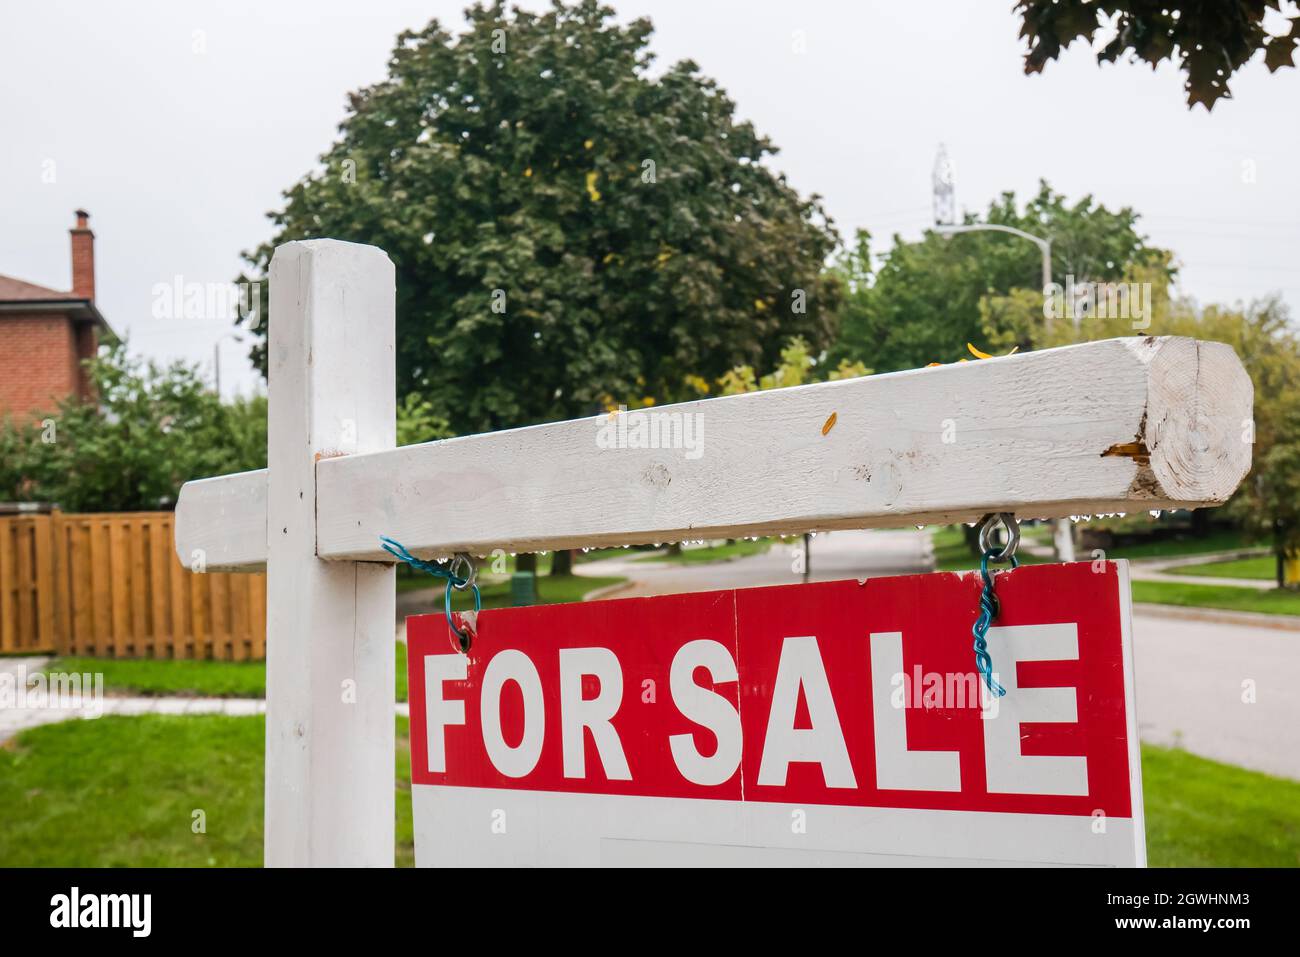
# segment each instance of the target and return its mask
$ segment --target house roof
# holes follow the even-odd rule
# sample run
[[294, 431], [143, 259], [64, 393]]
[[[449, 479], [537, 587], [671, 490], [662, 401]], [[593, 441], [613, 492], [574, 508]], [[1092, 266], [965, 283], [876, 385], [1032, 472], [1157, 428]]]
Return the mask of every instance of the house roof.
[[57, 310], [65, 313], [71, 318], [96, 322], [105, 333], [115, 335], [92, 301], [68, 291], [59, 291], [8, 276], [0, 275], [0, 314], [11, 312]]
[[0, 275], [0, 302], [25, 301], [69, 301], [77, 298], [70, 292], [62, 292], [7, 276]]

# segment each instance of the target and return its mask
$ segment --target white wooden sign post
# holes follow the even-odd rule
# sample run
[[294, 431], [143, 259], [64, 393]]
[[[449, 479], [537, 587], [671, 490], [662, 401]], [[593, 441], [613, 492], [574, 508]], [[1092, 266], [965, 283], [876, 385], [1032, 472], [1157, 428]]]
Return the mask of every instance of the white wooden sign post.
[[271, 265], [269, 469], [190, 482], [182, 488], [175, 523], [177, 553], [185, 564], [223, 571], [269, 570], [265, 848], [267, 865], [392, 865], [394, 853], [394, 574], [379, 536], [388, 535], [425, 559], [467, 552], [519, 551], [976, 520], [990, 512], [1011, 512], [1023, 519], [1218, 505], [1227, 499], [1250, 468], [1253, 388], [1239, 360], [1228, 345], [1169, 337], [1115, 339], [1021, 355], [660, 407], [656, 415], [696, 414], [705, 425], [701, 455], [665, 448], [610, 448], [597, 441], [602, 416], [395, 449], [394, 271], [384, 252], [372, 247], [321, 239], [279, 247]]

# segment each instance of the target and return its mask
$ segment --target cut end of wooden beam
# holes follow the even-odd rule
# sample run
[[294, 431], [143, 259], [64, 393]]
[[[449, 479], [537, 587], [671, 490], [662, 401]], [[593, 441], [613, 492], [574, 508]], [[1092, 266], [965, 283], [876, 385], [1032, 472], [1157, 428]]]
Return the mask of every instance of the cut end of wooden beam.
[[1139, 468], [1134, 478], [1135, 490], [1149, 491], [1152, 498], [1185, 503], [1192, 507], [1224, 503], [1251, 469], [1253, 435], [1253, 386], [1239, 358], [1228, 344], [1183, 338], [1140, 338], [1128, 341], [1139, 356], [1150, 353], [1149, 391], [1146, 413], [1133, 442], [1147, 453], [1133, 457]]

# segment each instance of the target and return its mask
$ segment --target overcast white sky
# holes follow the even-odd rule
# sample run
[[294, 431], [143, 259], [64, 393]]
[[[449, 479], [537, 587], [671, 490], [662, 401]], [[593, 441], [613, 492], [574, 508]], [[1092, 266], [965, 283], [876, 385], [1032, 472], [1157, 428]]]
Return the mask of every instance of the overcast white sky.
[[[1002, 190], [1031, 193], [1042, 176], [1072, 199], [1089, 192], [1110, 206], [1132, 205], [1154, 243], [1174, 249], [1184, 264], [1182, 289], [1204, 302], [1248, 300], [1277, 290], [1300, 313], [1300, 70], [1269, 75], [1257, 59], [1234, 79], [1235, 99], [1189, 113], [1176, 70], [1123, 64], [1102, 68], [1078, 45], [1038, 77], [1024, 77], [1012, 0], [940, 0], [857, 2], [745, 0], [616, 0], [621, 17], [652, 16], [660, 66], [688, 56], [722, 84], [745, 116], [782, 148], [774, 162], [802, 192], [819, 192], [846, 239], [857, 226], [915, 237], [931, 218], [930, 177], [937, 145], [944, 140], [956, 165], [958, 206], [980, 210]], [[349, 91], [381, 79], [395, 35], [435, 18], [459, 26], [460, 0], [306, 0], [191, 2], [31, 0], [6, 3], [0, 28], [0, 273], [59, 288], [70, 287], [68, 234], [74, 208], [88, 208], [96, 235], [100, 310], [140, 353], [202, 361], [209, 374], [214, 344], [231, 328], [225, 321], [151, 318], [154, 286], [182, 275], [187, 282], [225, 282], [239, 272], [239, 253], [269, 236], [268, 212], [332, 141]], [[245, 345], [222, 342], [223, 391], [247, 390], [260, 381], [245, 359]], [[207, 52], [194, 53], [196, 31], [202, 31]], [[795, 53], [795, 31], [801, 31], [807, 52]]]

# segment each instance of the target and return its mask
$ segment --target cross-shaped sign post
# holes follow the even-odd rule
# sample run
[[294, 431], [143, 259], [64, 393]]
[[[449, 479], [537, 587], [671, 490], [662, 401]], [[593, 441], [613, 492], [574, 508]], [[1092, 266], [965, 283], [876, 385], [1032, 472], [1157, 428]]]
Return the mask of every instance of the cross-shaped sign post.
[[992, 511], [1028, 519], [1212, 506], [1226, 500], [1251, 467], [1253, 388], [1238, 358], [1228, 345], [1170, 337], [1115, 339], [1020, 355], [687, 403], [654, 409], [655, 416], [694, 416], [699, 455], [640, 441], [611, 442], [605, 415], [395, 449], [394, 267], [380, 249], [330, 240], [289, 243], [275, 251], [270, 277], [268, 469], [190, 482], [181, 489], [175, 526], [177, 554], [188, 567], [217, 571], [268, 571], [265, 862], [273, 866], [391, 866], [394, 859], [394, 571], [379, 536], [390, 536], [421, 557], [541, 550], [978, 520]]

